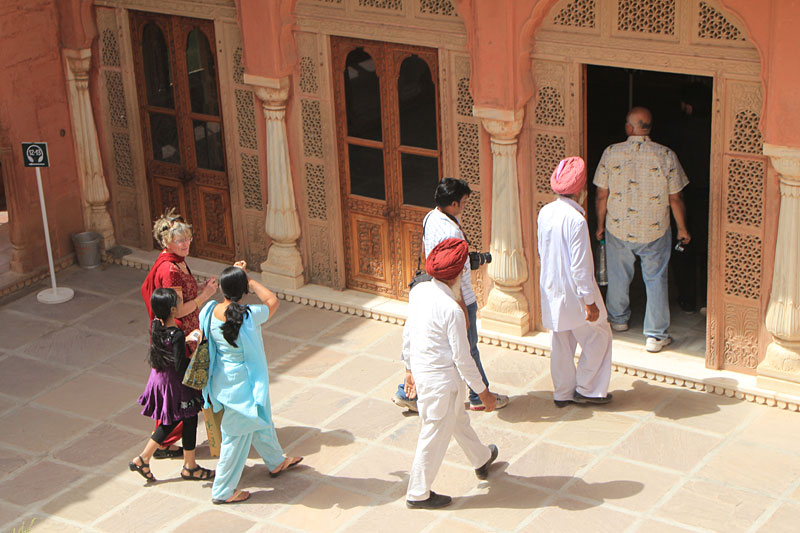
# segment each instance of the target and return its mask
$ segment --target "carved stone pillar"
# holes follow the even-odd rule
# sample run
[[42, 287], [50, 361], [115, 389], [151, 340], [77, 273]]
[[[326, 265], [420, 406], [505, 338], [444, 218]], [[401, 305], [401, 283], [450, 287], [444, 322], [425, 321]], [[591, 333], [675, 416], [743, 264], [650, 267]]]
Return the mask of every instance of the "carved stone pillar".
[[107, 207], [109, 193], [103, 172], [98, 139], [88, 87], [89, 83], [89, 72], [91, 65], [91, 48], [77, 50], [65, 49], [63, 55], [66, 65], [68, 96], [74, 139], [77, 166], [81, 190], [84, 224], [87, 230], [96, 232], [102, 235], [106, 249], [115, 246], [114, 228]]
[[766, 328], [773, 336], [773, 340], [767, 348], [765, 359], [757, 366], [757, 382], [759, 387], [800, 396], [800, 278], [798, 274], [800, 267], [800, 191], [800, 148], [786, 147], [764, 144], [764, 154], [770, 157], [772, 165], [780, 175], [780, 207], [772, 288], [766, 316]]
[[257, 95], [262, 102], [266, 125], [268, 200], [266, 216], [266, 232], [272, 240], [267, 259], [261, 266], [262, 272], [262, 279], [269, 287], [295, 289], [304, 285], [303, 264], [296, 242], [300, 235], [300, 226], [293, 189], [288, 142], [285, 123], [286, 104], [289, 90], [289, 77], [274, 79], [244, 74], [244, 81], [254, 87]]
[[492, 206], [490, 251], [494, 260], [488, 265], [488, 274], [494, 282], [485, 307], [481, 310], [482, 328], [489, 330], [519, 336], [526, 334], [530, 327], [528, 303], [521, 286], [528, 278], [528, 267], [523, 251], [516, 158], [518, 137], [522, 125], [523, 111], [511, 112], [476, 108], [473, 115], [480, 118], [491, 139], [493, 177], [492, 182]]

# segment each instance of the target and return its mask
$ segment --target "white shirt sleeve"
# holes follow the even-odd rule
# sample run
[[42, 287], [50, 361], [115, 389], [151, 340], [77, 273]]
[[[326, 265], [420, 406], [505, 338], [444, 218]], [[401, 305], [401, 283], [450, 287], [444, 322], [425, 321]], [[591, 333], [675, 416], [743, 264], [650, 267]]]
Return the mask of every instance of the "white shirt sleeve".
[[485, 391], [487, 388], [483, 382], [477, 367], [470, 353], [470, 348], [467, 336], [466, 320], [463, 311], [459, 308], [450, 313], [447, 319], [446, 330], [454, 361], [457, 370], [462, 378], [472, 390], [479, 394]]
[[583, 299], [584, 305], [590, 305], [595, 302], [594, 289], [594, 272], [593, 257], [590, 251], [590, 245], [588, 227], [585, 221], [582, 219], [570, 229], [570, 240], [569, 245], [570, 267], [571, 273], [576, 286], [578, 296]]
[[402, 335], [402, 346], [401, 357], [407, 370], [410, 370], [410, 359], [411, 351], [410, 347], [411, 345], [412, 329], [411, 320], [407, 319], [404, 325]]

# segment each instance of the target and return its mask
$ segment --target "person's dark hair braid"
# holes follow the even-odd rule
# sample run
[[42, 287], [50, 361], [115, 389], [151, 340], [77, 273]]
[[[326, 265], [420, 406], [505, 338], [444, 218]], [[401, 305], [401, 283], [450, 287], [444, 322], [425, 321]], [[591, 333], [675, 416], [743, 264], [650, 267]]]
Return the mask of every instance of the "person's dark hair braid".
[[219, 281], [219, 285], [224, 297], [232, 302], [225, 311], [226, 322], [221, 326], [221, 330], [226, 341], [233, 347], [238, 347], [235, 341], [238, 338], [240, 329], [244, 319], [249, 314], [249, 310], [248, 306], [239, 303], [244, 294], [248, 293], [248, 284], [249, 280], [245, 271], [238, 267], [232, 266], [225, 269], [220, 276]]

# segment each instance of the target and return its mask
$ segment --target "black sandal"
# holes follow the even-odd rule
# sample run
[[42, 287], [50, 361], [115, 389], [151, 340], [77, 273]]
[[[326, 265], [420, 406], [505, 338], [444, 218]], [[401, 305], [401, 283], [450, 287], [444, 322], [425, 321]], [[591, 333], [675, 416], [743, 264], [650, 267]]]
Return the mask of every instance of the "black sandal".
[[[190, 469], [184, 465], [181, 473], [181, 477], [186, 480], [210, 480], [214, 479], [215, 473], [213, 470], [207, 469], [200, 466]], [[200, 476], [195, 476], [194, 473], [200, 471]], [[189, 473], [189, 475], [184, 474], [184, 471]]]
[[165, 449], [158, 449], [154, 452], [153, 457], [155, 459], [163, 459], [170, 458], [183, 457], [184, 453], [183, 447], [178, 447], [174, 450], [169, 447]]
[[[142, 464], [138, 465], [133, 461], [129, 462], [129, 469], [132, 471], [136, 471], [146, 479], [147, 483], [155, 482], [156, 480], [152, 472], [148, 463], [145, 463], [142, 457], [138, 455], [138, 458]], [[143, 471], [147, 467], [147, 472]]]

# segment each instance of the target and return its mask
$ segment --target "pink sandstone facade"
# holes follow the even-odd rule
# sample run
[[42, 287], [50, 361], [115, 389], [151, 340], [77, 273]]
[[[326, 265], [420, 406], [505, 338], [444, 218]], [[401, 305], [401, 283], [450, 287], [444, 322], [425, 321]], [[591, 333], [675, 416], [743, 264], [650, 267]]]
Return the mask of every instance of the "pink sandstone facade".
[[[793, 0], [395, 0], [211, 0], [9, 0], [0, 7], [2, 81], [0, 85], [0, 160], [9, 205], [14, 271], [30, 271], [45, 263], [35, 184], [20, 160], [19, 142], [33, 140], [49, 141], [53, 166], [44, 173], [56, 258], [70, 256], [69, 233], [89, 229], [103, 234], [107, 248], [115, 244], [151, 249], [149, 227], [155, 211], [172, 203], [194, 215], [199, 255], [220, 260], [244, 256], [272, 286], [294, 289], [308, 283], [402, 299], [418, 246], [420, 210], [406, 207], [391, 180], [409, 154], [435, 160], [439, 174], [465, 178], [477, 193], [464, 217], [466, 231], [477, 248], [491, 251], [496, 260], [475, 277], [484, 329], [520, 336], [540, 328], [535, 218], [539, 207], [552, 198], [546, 179], [561, 156], [586, 154], [584, 67], [595, 65], [710, 77], [713, 81], [706, 367], [756, 374], [763, 387], [796, 394], [800, 389], [800, 145], [800, 109], [793, 94], [800, 79], [800, 7]], [[434, 147], [406, 149], [390, 104], [403, 98], [394, 88], [380, 85], [384, 137], [363, 140], [348, 134], [345, 72], [400, 76], [410, 56], [429, 73], [435, 95]], [[387, 176], [385, 198], [367, 200], [353, 195], [345, 146], [383, 151]], [[353, 49], [369, 55], [371, 63], [349, 63]], [[159, 75], [172, 100], [156, 101]], [[159, 72], [152, 61], [172, 61]], [[178, 130], [155, 126], [175, 120]], [[152, 52], [153, 42], [168, 52]]]

